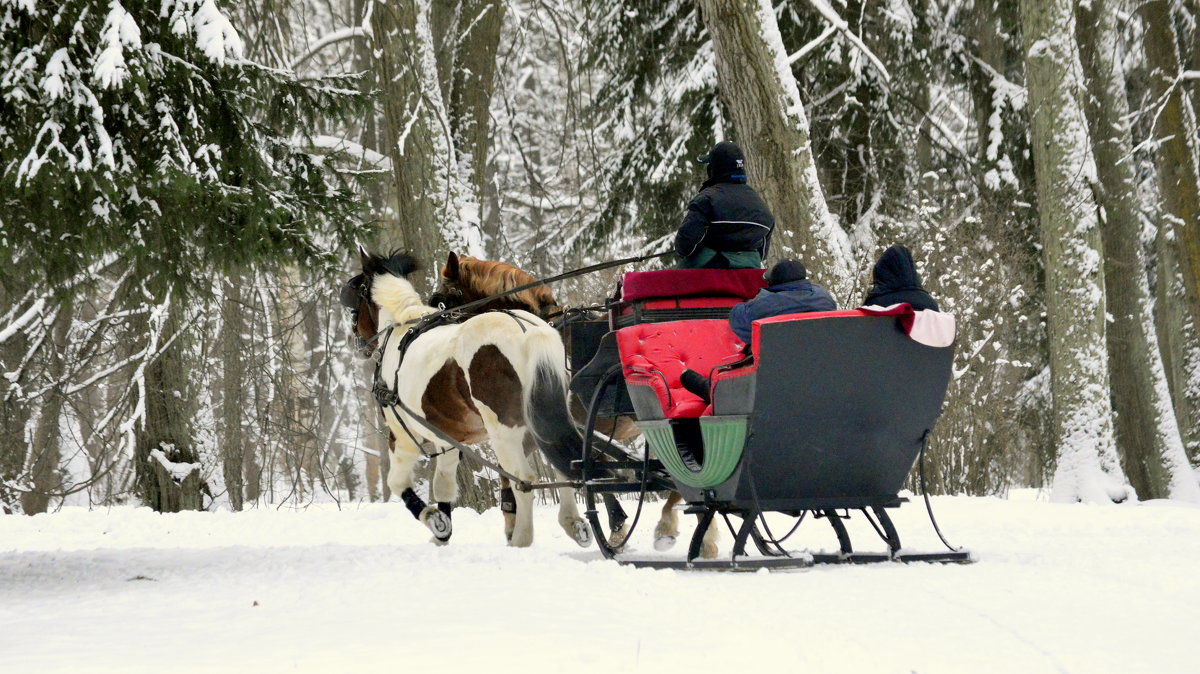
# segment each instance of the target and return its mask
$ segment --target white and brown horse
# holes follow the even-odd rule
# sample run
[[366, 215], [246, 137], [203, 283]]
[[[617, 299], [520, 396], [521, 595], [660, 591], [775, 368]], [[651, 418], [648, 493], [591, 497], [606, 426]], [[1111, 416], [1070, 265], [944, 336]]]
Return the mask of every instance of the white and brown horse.
[[[510, 264], [457, 255], [451, 252], [441, 274], [442, 284], [429, 303], [447, 309], [500, 294], [537, 281], [532, 275]], [[541, 285], [486, 303], [475, 311], [486, 311], [500, 309], [525, 309], [547, 319], [561, 308], [548, 288]], [[676, 506], [683, 501], [678, 492], [671, 492], [666, 500], [654, 532], [655, 549], [666, 550], [673, 546], [679, 534], [678, 512]], [[627, 538], [626, 517], [620, 505], [611, 494], [603, 494], [612, 529], [609, 542], [617, 546]], [[627, 441], [641, 432], [627, 416], [603, 421], [596, 428], [619, 442]], [[719, 527], [712, 526], [707, 529], [701, 550], [701, 558], [716, 558], [718, 551], [717, 542], [719, 535]]]
[[[501, 468], [526, 482], [536, 482], [537, 474], [524, 449], [527, 431], [552, 464], [569, 473], [571, 460], [581, 455], [581, 438], [568, 413], [564, 349], [559, 333], [540, 318], [524, 310], [479, 314], [459, 323], [443, 324], [419, 332], [409, 340], [403, 340], [409, 327], [434, 309], [424, 304], [406, 277], [418, 269], [414, 257], [394, 253], [386, 257], [360, 251], [363, 273], [344, 287], [342, 302], [356, 310], [355, 333], [365, 346], [377, 341], [381, 359], [377, 380], [408, 409], [460, 443], [474, 444], [489, 440]], [[410, 511], [433, 532], [436, 542], [445, 543], [451, 535], [450, 505], [458, 498], [456, 471], [460, 452], [399, 406], [385, 405], [384, 414], [395, 443], [390, 448], [389, 487], [403, 499]], [[510, 545], [522, 547], [533, 543], [532, 492], [516, 490], [515, 516], [505, 530]], [[581, 547], [591, 544], [591, 531], [577, 511], [573, 489], [561, 488], [558, 523]], [[413, 490], [413, 469], [421, 456], [421, 444], [430, 444], [439, 455], [430, 491], [435, 505], [426, 505]]]

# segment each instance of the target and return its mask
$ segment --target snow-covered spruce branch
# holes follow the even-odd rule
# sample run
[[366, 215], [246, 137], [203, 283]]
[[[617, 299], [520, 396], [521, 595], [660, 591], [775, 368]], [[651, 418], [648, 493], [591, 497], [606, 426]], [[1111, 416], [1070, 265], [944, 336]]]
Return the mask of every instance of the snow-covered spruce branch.
[[290, 68], [294, 70], [323, 49], [331, 45], [358, 38], [371, 42], [372, 37], [371, 32], [363, 26], [352, 26], [328, 34], [320, 38], [302, 54], [293, 60], [290, 64]]
[[860, 51], [877, 70], [885, 81], [891, 82], [890, 74], [882, 62], [854, 32], [850, 30], [849, 26], [825, 0], [808, 0], [809, 4], [836, 29], [841, 32], [854, 47]]
[[391, 170], [392, 166], [390, 158], [372, 149], [350, 140], [328, 135], [317, 135], [309, 139], [309, 144], [315, 148], [341, 153], [362, 161], [384, 170]]

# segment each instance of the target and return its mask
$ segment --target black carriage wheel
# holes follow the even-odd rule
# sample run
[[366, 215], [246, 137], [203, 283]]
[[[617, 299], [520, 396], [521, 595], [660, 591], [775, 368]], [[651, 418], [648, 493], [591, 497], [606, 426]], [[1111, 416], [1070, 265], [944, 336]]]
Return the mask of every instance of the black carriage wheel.
[[619, 546], [611, 546], [597, 511], [597, 491], [590, 482], [603, 476], [603, 472], [596, 467], [592, 445], [600, 401], [605, 391], [622, 372], [622, 367], [618, 364], [609, 369], [602, 378], [595, 390], [589, 407], [585, 425], [583, 443], [583, 455], [580, 463], [586, 509], [585, 514], [594, 534], [598, 546], [605, 558], [613, 559], [620, 549], [628, 543], [638, 522], [645, 500], [649, 458], [649, 452], [645, 452], [641, 478], [641, 488], [636, 512], [624, 539]]
[[841, 553], [847, 555], [852, 554], [853, 550], [849, 535], [840, 517], [834, 509], [827, 509], [822, 512], [833, 528], [838, 538]]

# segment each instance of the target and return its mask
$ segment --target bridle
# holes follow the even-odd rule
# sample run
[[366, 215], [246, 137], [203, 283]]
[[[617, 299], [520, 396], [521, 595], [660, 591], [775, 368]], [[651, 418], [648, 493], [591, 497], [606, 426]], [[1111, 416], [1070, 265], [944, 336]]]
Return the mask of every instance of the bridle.
[[[345, 283], [340, 292], [339, 303], [349, 309], [355, 346], [360, 352], [366, 354], [371, 346], [378, 341], [383, 333], [379, 329], [379, 311], [370, 298], [370, 287], [365, 274], [359, 274]], [[365, 304], [369, 317], [375, 327], [375, 333], [371, 338], [367, 339], [362, 336], [359, 327], [360, 313]]]

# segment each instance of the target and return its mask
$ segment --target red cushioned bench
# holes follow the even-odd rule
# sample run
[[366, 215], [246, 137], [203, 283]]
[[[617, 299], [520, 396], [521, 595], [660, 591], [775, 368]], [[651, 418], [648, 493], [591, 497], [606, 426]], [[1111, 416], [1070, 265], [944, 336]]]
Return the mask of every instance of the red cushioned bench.
[[662, 322], [693, 319], [722, 319], [727, 317], [731, 307], [754, 296], [766, 286], [761, 269], [718, 270], [714, 269], [677, 270], [673, 269], [645, 272], [631, 272], [623, 275], [618, 295], [609, 301], [611, 329], [647, 322]]
[[711, 319], [639, 324], [617, 330], [617, 343], [630, 396], [640, 419], [671, 419], [694, 418], [706, 413], [709, 405], [680, 385], [680, 376], [684, 369], [690, 368], [707, 376], [716, 368], [741, 359], [744, 345], [734, 334], [725, 319]]

